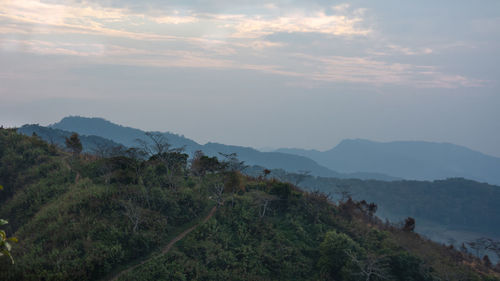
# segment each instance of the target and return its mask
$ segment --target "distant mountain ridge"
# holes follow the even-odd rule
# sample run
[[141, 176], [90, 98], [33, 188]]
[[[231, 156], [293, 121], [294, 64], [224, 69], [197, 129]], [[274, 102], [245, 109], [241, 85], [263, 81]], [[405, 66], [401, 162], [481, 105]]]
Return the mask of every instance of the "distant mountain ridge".
[[[433, 180], [460, 177], [482, 182], [500, 185], [500, 158], [489, 156], [458, 145], [446, 143], [437, 143], [417, 141], [400, 141], [383, 143], [360, 139], [346, 139], [333, 148], [326, 151], [295, 149], [284, 148], [269, 152], [262, 152], [252, 148], [214, 143], [209, 143], [202, 145], [190, 139], [180, 135], [168, 132], [155, 132], [163, 135], [173, 147], [184, 147], [189, 156], [199, 149], [209, 156], [219, 156], [219, 152], [228, 153], [237, 153], [240, 159], [244, 161], [249, 165], [257, 165], [272, 169], [283, 169], [288, 172], [310, 171], [312, 175], [327, 177], [368, 179], [389, 180], [405, 179], [426, 180]], [[44, 138], [44, 134], [54, 134], [62, 146], [64, 138], [71, 132], [76, 132], [83, 136], [84, 148], [88, 153], [99, 143], [103, 144], [109, 140], [110, 145], [120, 144], [129, 147], [138, 146], [137, 139], [147, 140], [146, 132], [142, 130], [115, 124], [102, 118], [91, 118], [75, 116], [64, 117], [60, 122], [45, 127], [39, 126], [37, 134], [49, 141], [53, 136]], [[18, 131], [30, 135], [35, 131], [33, 127], [29, 127], [25, 125]]]
[[[64, 147], [66, 138], [70, 137], [73, 131], [67, 131], [59, 129], [32, 124], [33, 125], [25, 125], [18, 129], [19, 133], [30, 136], [35, 135], [48, 142]], [[83, 152], [90, 153], [94, 153], [101, 149], [106, 148], [111, 148], [116, 147], [121, 145], [108, 139], [97, 136], [91, 135], [82, 135], [79, 137], [82, 144]]]
[[275, 152], [289, 153], [307, 157], [328, 168], [344, 173], [355, 172], [368, 172], [385, 174], [395, 177], [419, 180], [431, 180], [460, 177], [492, 184], [500, 185], [500, 158], [486, 155], [468, 148], [448, 143], [438, 143], [419, 141], [378, 142], [360, 139], [349, 139], [343, 141], [332, 149], [323, 152], [315, 150], [289, 149], [279, 149]]
[[[101, 137], [112, 140], [127, 147], [137, 146], [136, 139], [147, 139], [144, 131], [137, 129], [116, 124], [102, 118], [89, 118], [76, 116], [64, 117], [60, 122], [48, 126], [49, 127], [72, 132], [76, 132], [81, 135], [92, 135]], [[177, 134], [166, 132], [167, 133], [162, 133], [168, 140], [171, 145], [175, 147], [187, 146], [191, 147], [198, 148], [200, 145], [193, 141]]]
[[[180, 135], [168, 132], [154, 132], [162, 134], [173, 147], [184, 147], [187, 154], [192, 155], [195, 151], [200, 150], [210, 156], [220, 156], [218, 152], [227, 153], [236, 153], [239, 159], [243, 161], [248, 165], [257, 165], [272, 169], [276, 169], [281, 168], [288, 172], [294, 172], [309, 171], [313, 175], [327, 177], [367, 179], [392, 180], [398, 179], [397, 178], [375, 173], [339, 173], [320, 165], [314, 161], [306, 157], [293, 154], [274, 152], [261, 152], [253, 148], [213, 143], [209, 143], [202, 145]], [[129, 147], [138, 146], [137, 139], [149, 140], [145, 131], [129, 127], [118, 125], [102, 118], [91, 118], [76, 116], [64, 117], [60, 122], [48, 126], [49, 129], [55, 129], [67, 132], [75, 132], [83, 136], [92, 136], [110, 140], [116, 143]], [[20, 129], [21, 134], [25, 132]]]

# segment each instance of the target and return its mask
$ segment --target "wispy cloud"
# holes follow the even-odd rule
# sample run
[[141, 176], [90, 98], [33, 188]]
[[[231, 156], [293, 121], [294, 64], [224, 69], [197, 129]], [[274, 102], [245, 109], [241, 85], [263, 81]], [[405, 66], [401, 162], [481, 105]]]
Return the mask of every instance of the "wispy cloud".
[[[44, 2], [36, 0], [4, 0], [0, 6], [0, 50], [11, 52], [27, 52], [42, 55], [59, 55], [94, 58], [96, 62], [161, 67], [186, 67], [244, 69], [326, 83], [363, 83], [377, 85], [391, 84], [418, 87], [440, 87], [445, 88], [479, 86], [484, 82], [459, 75], [442, 73], [438, 67], [384, 61], [382, 57], [397, 53], [408, 56], [416, 56], [434, 54], [434, 47], [418, 48], [383, 42], [384, 47], [373, 51], [368, 44], [373, 43], [380, 44], [367, 15], [368, 10], [345, 4], [335, 6], [280, 10], [276, 5], [268, 4], [254, 13], [248, 13], [225, 11], [221, 13], [203, 13], [174, 7], [160, 11], [139, 11], [126, 8], [105, 7], [89, 2]], [[327, 55], [316, 54], [312, 51], [302, 50], [300, 54], [289, 44], [297, 44], [269, 39], [273, 34], [317, 34], [322, 37], [315, 43], [328, 46], [331, 37], [349, 41], [353, 38], [364, 38], [367, 45], [364, 55], [355, 56], [343, 54]]]
[[352, 12], [346, 12], [343, 8], [339, 14], [329, 15], [323, 10], [308, 13], [300, 12], [295, 12], [285, 15], [277, 16], [255, 15], [251, 16], [247, 15], [209, 15], [209, 17], [218, 21], [223, 22], [224, 27], [231, 28], [235, 30], [232, 36], [238, 38], [256, 38], [280, 32], [289, 33], [316, 33], [340, 36], [364, 36], [370, 33], [371, 29], [363, 25], [363, 18], [364, 10], [356, 10]]
[[309, 71], [301, 73], [310, 79], [328, 82], [353, 83], [362, 83], [376, 85], [399, 85], [415, 87], [432, 88], [445, 88], [474, 87], [481, 86], [485, 81], [467, 78], [459, 75], [450, 75], [439, 71], [437, 67], [431, 66], [396, 63], [390, 63], [366, 57], [346, 57], [342, 56], [322, 57], [318, 57], [306, 54], [295, 54], [294, 56], [303, 61], [301, 66], [297, 67], [299, 69], [306, 69]]
[[393, 44], [390, 44], [386, 47], [389, 49], [393, 52], [400, 53], [406, 55], [424, 55], [431, 54], [433, 53], [433, 49], [429, 48], [430, 47], [418, 48], [413, 48], [405, 47]]
[[[104, 35], [127, 36], [138, 39], [149, 38], [159, 38], [150, 33], [134, 32], [126, 31], [127, 27], [144, 24], [147, 19], [158, 24], [190, 24], [200, 22], [212, 22], [216, 28], [233, 30], [232, 37], [247, 38], [254, 38], [278, 32], [310, 32], [337, 35], [367, 35], [371, 29], [361, 26], [363, 11], [359, 9], [349, 12], [344, 9], [339, 10], [339, 14], [327, 15], [324, 10], [315, 11], [307, 13], [300, 13], [294, 12], [289, 14], [276, 16], [272, 15], [218, 14], [198, 14], [187, 11], [182, 13], [175, 9], [169, 14], [151, 14], [137, 13], [127, 9], [111, 8], [106, 8], [86, 3], [72, 3], [68, 5], [41, 2], [36, 0], [23, 0], [21, 1], [6, 1], [0, 8], [0, 17], [14, 21], [50, 26], [67, 28], [69, 32], [96, 32]], [[121, 23], [121, 28], [112, 28], [117, 23]], [[214, 33], [220, 32], [214, 29]]]
[[2, 40], [0, 43], [0, 48], [5, 50], [20, 49], [25, 51], [25, 52], [43, 55], [59, 55], [82, 56], [100, 56], [104, 55], [105, 51], [108, 47], [102, 44], [83, 44], [60, 42], [56, 42], [37, 40], [15, 40], [9, 39], [7, 40]]

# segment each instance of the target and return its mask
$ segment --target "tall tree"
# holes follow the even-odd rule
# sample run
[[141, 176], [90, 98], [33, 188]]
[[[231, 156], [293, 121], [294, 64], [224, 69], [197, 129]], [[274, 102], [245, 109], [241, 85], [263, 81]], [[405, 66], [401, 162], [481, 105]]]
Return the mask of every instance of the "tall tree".
[[188, 155], [183, 152], [185, 147], [175, 148], [171, 148], [171, 144], [169, 143], [164, 135], [160, 133], [155, 133], [149, 132], [145, 134], [149, 137], [149, 141], [143, 140], [140, 139], [136, 140], [140, 145], [144, 155], [150, 157], [150, 160], [154, 160], [158, 161], [163, 164], [166, 170], [167, 184], [168, 186], [173, 187], [174, 186], [173, 179], [176, 172], [185, 168], [187, 164]]
[[65, 143], [67, 148], [74, 154], [72, 155], [76, 155], [80, 154], [83, 148], [83, 147], [80, 141], [79, 136], [77, 133], [73, 133], [70, 137], [65, 139]]

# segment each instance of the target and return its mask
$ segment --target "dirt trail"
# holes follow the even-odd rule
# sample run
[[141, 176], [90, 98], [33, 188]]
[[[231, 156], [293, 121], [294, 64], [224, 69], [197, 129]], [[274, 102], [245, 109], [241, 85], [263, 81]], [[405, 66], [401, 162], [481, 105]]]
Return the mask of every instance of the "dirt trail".
[[149, 261], [152, 259], [168, 253], [176, 242], [180, 241], [182, 239], [191, 232], [201, 225], [206, 222], [214, 215], [216, 210], [216, 206], [214, 206], [209, 213], [203, 220], [203, 221], [187, 229], [178, 235], [174, 238], [164, 247], [159, 255], [157, 255], [153, 256], [118, 273], [112, 278], [111, 277], [110, 281], [114, 281], [118, 280], [121, 276], [131, 271]]

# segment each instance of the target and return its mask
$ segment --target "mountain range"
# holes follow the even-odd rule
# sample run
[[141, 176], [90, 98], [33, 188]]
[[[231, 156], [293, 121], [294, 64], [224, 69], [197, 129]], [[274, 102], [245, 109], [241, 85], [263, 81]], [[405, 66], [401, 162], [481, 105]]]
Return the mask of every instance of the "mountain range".
[[[269, 152], [264, 152], [248, 147], [236, 146], [210, 142], [203, 145], [181, 135], [168, 132], [153, 132], [163, 135], [173, 147], [184, 147], [186, 154], [193, 155], [195, 151], [200, 150], [209, 156], [220, 156], [219, 153], [236, 153], [239, 159], [243, 161], [248, 165], [256, 165], [272, 169], [282, 169], [288, 172], [302, 172], [307, 171], [315, 176], [345, 178], [388, 180], [408, 179], [413, 180], [435, 180], [460, 177], [482, 182], [500, 185], [500, 158], [486, 155], [468, 148], [448, 143], [438, 143], [418, 141], [377, 142], [360, 139], [346, 139], [332, 149], [325, 151], [284, 148]], [[120, 144], [126, 147], [138, 146], [137, 139], [148, 140], [145, 131], [115, 124], [102, 118], [90, 118], [75, 116], [71, 116], [47, 127], [36, 125], [26, 125], [20, 128], [19, 132], [30, 135], [34, 132], [44, 139], [64, 145], [64, 140], [72, 131], [81, 135], [85, 151], [91, 151], [99, 144], [116, 145]]]
[[[385, 180], [394, 180], [395, 178], [381, 174], [373, 173], [339, 173], [320, 165], [314, 161], [306, 157], [293, 154], [278, 152], [262, 152], [249, 147], [235, 146], [210, 142], [204, 145], [199, 144], [192, 140], [180, 135], [167, 132], [151, 132], [153, 133], [160, 134], [174, 147], [183, 147], [185, 151], [188, 155], [193, 155], [195, 151], [200, 150], [209, 156], [215, 156], [219, 157], [221, 153], [236, 153], [239, 159], [245, 162], [246, 165], [256, 165], [265, 167], [271, 169], [283, 169], [288, 172], [302, 172], [307, 171], [316, 176], [344, 178], [374, 179]], [[119, 125], [101, 118], [91, 118], [72, 116], [64, 118], [59, 122], [45, 127], [38, 125], [23, 125], [18, 131], [26, 135], [31, 135], [35, 133], [45, 140], [50, 141], [56, 141], [59, 145], [64, 146], [64, 137], [69, 136], [74, 131], [83, 137], [81, 137], [85, 152], [93, 152], [94, 148], [103, 143], [109, 141], [110, 146], [122, 145], [126, 147], [135, 147], [139, 145], [138, 140], [150, 141], [145, 131]]]
[[379, 173], [401, 178], [415, 180], [431, 180], [460, 177], [482, 182], [500, 185], [500, 158], [489, 156], [462, 146], [446, 143], [438, 143], [418, 141], [377, 142], [360, 139], [349, 139], [343, 141], [332, 149], [323, 152], [315, 150], [289, 149], [278, 149], [279, 152], [305, 156], [328, 168], [344, 173], [357, 172]]

